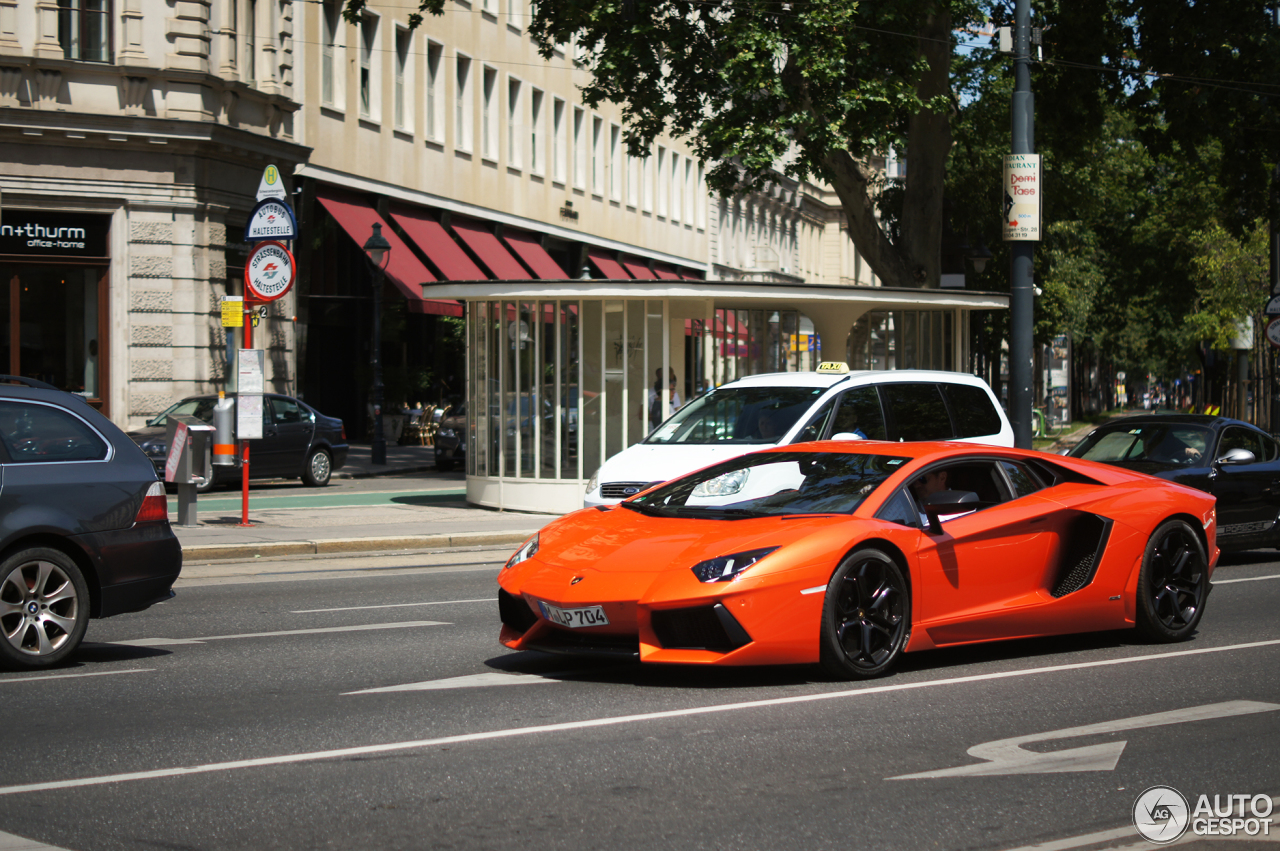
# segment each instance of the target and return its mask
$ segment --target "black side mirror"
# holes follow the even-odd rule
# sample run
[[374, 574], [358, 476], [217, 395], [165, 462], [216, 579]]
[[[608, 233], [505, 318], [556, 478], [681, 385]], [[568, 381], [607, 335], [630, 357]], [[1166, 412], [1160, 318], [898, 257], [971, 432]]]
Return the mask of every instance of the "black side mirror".
[[939, 515], [964, 513], [975, 510], [984, 505], [975, 492], [954, 490], [943, 490], [935, 493], [926, 500], [924, 509], [929, 521], [928, 532], [934, 535], [942, 535], [942, 531]]
[[1256, 459], [1255, 455], [1250, 451], [1241, 447], [1237, 447], [1228, 451], [1224, 454], [1215, 460], [1215, 464], [1221, 466], [1241, 465], [1255, 463]]

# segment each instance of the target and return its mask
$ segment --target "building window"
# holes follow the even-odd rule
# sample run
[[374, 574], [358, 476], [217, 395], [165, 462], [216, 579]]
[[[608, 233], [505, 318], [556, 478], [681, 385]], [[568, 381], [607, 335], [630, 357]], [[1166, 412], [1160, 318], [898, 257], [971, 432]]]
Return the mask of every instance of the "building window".
[[697, 169], [696, 196], [695, 208], [696, 226], [700, 229], [705, 229], [707, 217], [707, 194], [704, 169], [700, 164]]
[[621, 149], [621, 128], [616, 125], [610, 125], [609, 168], [610, 197], [614, 200], [622, 200], [623, 182], [625, 170], [624, 161]]
[[681, 168], [680, 157], [673, 151], [671, 155], [671, 188], [670, 219], [674, 222], [680, 222], [682, 211], [682, 197]]
[[412, 36], [412, 31], [397, 26], [396, 30], [395, 81], [395, 127], [404, 130], [412, 130], [411, 92], [412, 82], [412, 68], [410, 63]]
[[594, 195], [603, 195], [604, 172], [603, 121], [598, 117], [593, 117], [592, 122], [591, 151], [591, 188]]
[[441, 73], [443, 48], [439, 43], [428, 42], [426, 54], [426, 137], [435, 140], [442, 140], [444, 117], [442, 113], [442, 100], [440, 90], [442, 77]]
[[639, 165], [639, 161], [628, 153], [626, 156], [626, 171], [625, 175], [626, 185], [626, 202], [628, 206], [633, 208], [638, 205], [638, 195], [639, 181], [638, 177]]
[[482, 154], [486, 159], [497, 160], [498, 154], [497, 100], [498, 96], [496, 84], [498, 73], [495, 69], [486, 66], [483, 70], [482, 110]]
[[519, 168], [523, 166], [522, 146], [523, 138], [523, 128], [521, 120], [522, 96], [522, 88], [521, 83], [518, 79], [508, 78], [507, 107], [507, 131], [508, 164], [513, 167]]
[[333, 106], [338, 105], [341, 95], [341, 81], [337, 75], [342, 66], [339, 53], [340, 49], [338, 41], [341, 21], [338, 0], [325, 0], [321, 10], [322, 34], [322, 50], [321, 89], [322, 105]]
[[642, 199], [642, 209], [646, 212], [651, 212], [653, 208], [653, 202], [652, 163], [653, 155], [643, 158], [640, 162], [640, 176]]
[[552, 160], [553, 180], [563, 184], [566, 180], [565, 112], [566, 102], [556, 97], [553, 101], [553, 124], [552, 133], [553, 155]]
[[530, 151], [530, 170], [535, 174], [542, 174], [544, 169], [543, 160], [541, 152], [542, 136], [542, 114], [543, 92], [533, 88], [530, 98], [530, 131], [529, 135]]
[[522, 0], [507, 0], [507, 17], [509, 26], [518, 29], [522, 27], [523, 19], [523, 4]]
[[374, 56], [377, 45], [378, 18], [367, 15], [362, 18], [360, 26], [361, 35], [360, 56], [360, 116], [372, 120], [377, 120], [380, 116], [376, 74], [377, 66]]
[[257, 17], [258, 11], [257, 0], [246, 0], [245, 4], [244, 27], [244, 37], [242, 49], [243, 59], [242, 65], [244, 81], [251, 86], [256, 84], [257, 76]]
[[692, 183], [693, 175], [693, 161], [687, 157], [684, 159], [682, 196], [684, 200], [684, 208], [683, 221], [687, 224], [692, 224], [694, 219], [694, 211], [695, 197]]
[[58, 7], [59, 41], [66, 59], [100, 62], [110, 62], [111, 5], [109, 0], [62, 0]]
[[496, 15], [497, 11], [497, 0], [482, 0], [482, 11], [491, 15]]
[[573, 113], [573, 179], [576, 187], [585, 188], [587, 177], [586, 173], [585, 150], [585, 112], [580, 108], [575, 107]]
[[472, 107], [470, 93], [470, 81], [471, 59], [459, 55], [456, 60], [455, 99], [455, 147], [464, 151], [470, 151], [472, 147]]
[[658, 145], [655, 180], [657, 184], [656, 215], [665, 217], [668, 213], [669, 181], [667, 170], [667, 153], [664, 147]]

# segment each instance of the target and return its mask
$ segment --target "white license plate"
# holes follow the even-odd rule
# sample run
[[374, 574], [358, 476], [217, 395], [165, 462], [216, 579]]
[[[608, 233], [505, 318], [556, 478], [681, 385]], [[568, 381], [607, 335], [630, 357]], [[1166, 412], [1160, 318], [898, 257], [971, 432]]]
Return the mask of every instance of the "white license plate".
[[592, 606], [577, 608], [564, 609], [539, 601], [542, 616], [552, 622], [570, 628], [577, 628], [601, 626], [609, 623], [602, 606]]

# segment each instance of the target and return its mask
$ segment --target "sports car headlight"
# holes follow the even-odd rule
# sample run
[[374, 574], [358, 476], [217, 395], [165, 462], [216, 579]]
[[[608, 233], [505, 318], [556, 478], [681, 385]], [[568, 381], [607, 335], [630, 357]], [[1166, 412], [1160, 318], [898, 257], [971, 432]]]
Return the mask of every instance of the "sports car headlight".
[[745, 570], [779, 548], [770, 547], [728, 555], [700, 562], [691, 569], [701, 582], [719, 582], [735, 580]]
[[532, 538], [527, 541], [509, 558], [504, 567], [504, 570], [510, 568], [532, 557], [539, 550], [539, 534], [535, 534]]
[[599, 482], [599, 476], [600, 470], [598, 469], [592, 473], [586, 484], [586, 492], [591, 493], [597, 489]]
[[695, 497], [728, 496], [740, 492], [746, 483], [749, 473], [749, 469], [742, 469], [726, 473], [698, 484], [693, 490], [691, 495]]

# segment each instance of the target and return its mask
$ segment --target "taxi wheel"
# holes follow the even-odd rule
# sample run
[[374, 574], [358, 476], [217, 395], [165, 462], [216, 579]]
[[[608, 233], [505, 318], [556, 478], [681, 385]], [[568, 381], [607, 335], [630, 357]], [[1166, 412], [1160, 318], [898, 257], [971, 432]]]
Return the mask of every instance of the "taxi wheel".
[[1152, 641], [1165, 643], [1185, 640], [1193, 633], [1202, 615], [1209, 588], [1207, 559], [1198, 535], [1188, 523], [1180, 520], [1169, 520], [1159, 526], [1148, 541], [1139, 576], [1136, 606], [1136, 624], [1140, 634]]
[[859, 679], [881, 676], [889, 671], [905, 648], [910, 630], [911, 593], [901, 569], [892, 557], [880, 550], [870, 548], [856, 551], [844, 559], [833, 575], [826, 589], [822, 618], [820, 656], [821, 665], [831, 675], [845, 679]]
[[59, 663], [77, 648], [84, 636], [90, 616], [90, 599], [87, 585], [79, 568], [66, 553], [51, 548], [37, 547], [19, 551], [0, 563], [0, 659], [15, 668], [42, 668]]
[[310, 455], [307, 460], [302, 478], [305, 484], [312, 487], [323, 487], [328, 485], [332, 472], [332, 462], [329, 453], [323, 449], [316, 449]]

